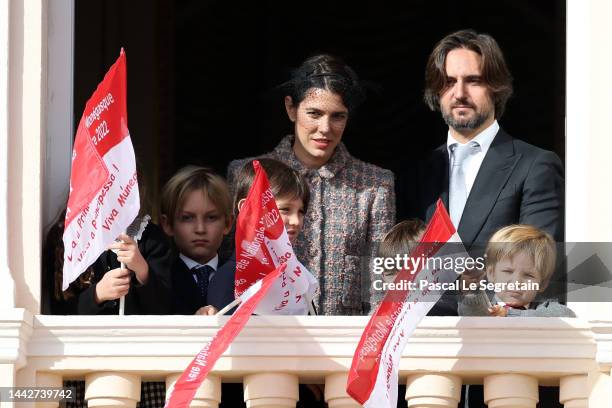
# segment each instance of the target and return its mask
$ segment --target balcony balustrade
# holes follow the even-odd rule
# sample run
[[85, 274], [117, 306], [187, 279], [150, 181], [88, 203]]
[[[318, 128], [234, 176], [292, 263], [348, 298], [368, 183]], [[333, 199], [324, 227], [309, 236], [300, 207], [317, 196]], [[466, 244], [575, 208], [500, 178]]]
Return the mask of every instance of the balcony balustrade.
[[[405, 396], [409, 407], [456, 407], [460, 398], [462, 384], [484, 384], [484, 399], [491, 408], [514, 407], [536, 407], [538, 400], [538, 385], [560, 386], [560, 402], [567, 407], [608, 407], [612, 396], [610, 373], [612, 365], [612, 322], [553, 318], [426, 317], [408, 342], [400, 363], [400, 383], [407, 385]], [[135, 407], [140, 398], [140, 382], [145, 381], [163, 381], [169, 389], [194, 356], [228, 317], [201, 316], [33, 316], [21, 309], [0, 314], [0, 373], [3, 386], [60, 386], [65, 380], [84, 380], [86, 385], [85, 397], [90, 407]], [[221, 397], [221, 382], [243, 383], [245, 400], [248, 407], [294, 407], [299, 398], [298, 384], [318, 384], [324, 388], [324, 397], [330, 408], [359, 407], [346, 393], [345, 385], [353, 354], [368, 317], [301, 317], [253, 316], [242, 332], [217, 362], [211, 374], [196, 393], [192, 407], [218, 407]], [[44, 402], [37, 405], [47, 408], [56, 407], [57, 403]], [[2, 402], [3, 408], [13, 404]]]

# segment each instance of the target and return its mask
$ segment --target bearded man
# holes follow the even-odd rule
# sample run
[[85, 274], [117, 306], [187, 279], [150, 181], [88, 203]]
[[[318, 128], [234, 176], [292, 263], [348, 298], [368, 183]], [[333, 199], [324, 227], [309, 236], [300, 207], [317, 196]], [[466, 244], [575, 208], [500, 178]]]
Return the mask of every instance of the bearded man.
[[530, 224], [550, 233], [557, 242], [562, 242], [564, 234], [564, 186], [563, 165], [556, 154], [511, 137], [498, 124], [512, 91], [512, 78], [497, 42], [490, 35], [463, 30], [448, 35], [437, 44], [430, 56], [426, 68], [425, 101], [432, 110], [439, 110], [449, 129], [446, 143], [435, 150], [419, 171], [416, 198], [421, 218], [430, 219], [439, 197], [443, 200], [460, 237], [468, 249], [475, 246], [484, 247], [494, 232], [500, 228], [512, 224]]

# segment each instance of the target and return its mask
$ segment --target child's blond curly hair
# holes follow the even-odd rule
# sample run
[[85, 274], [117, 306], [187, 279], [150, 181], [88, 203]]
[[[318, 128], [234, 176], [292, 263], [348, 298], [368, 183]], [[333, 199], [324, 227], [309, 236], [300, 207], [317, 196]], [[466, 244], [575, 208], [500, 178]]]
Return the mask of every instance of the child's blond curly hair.
[[541, 276], [541, 289], [546, 288], [554, 271], [556, 256], [556, 249], [555, 242], [549, 234], [531, 225], [517, 224], [507, 226], [500, 229], [492, 236], [488, 244], [485, 252], [488, 271], [492, 270], [498, 262], [513, 257], [519, 253], [527, 253], [533, 262], [535, 270], [539, 272]]

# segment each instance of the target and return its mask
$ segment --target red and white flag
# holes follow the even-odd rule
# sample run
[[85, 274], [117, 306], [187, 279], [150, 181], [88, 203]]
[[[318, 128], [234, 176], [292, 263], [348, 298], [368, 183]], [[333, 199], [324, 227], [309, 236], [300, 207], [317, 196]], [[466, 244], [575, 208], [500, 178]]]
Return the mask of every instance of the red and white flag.
[[309, 304], [318, 286], [318, 282], [310, 272], [297, 259], [290, 242], [264, 170], [256, 159], [253, 163], [255, 171], [255, 177], [244, 204], [240, 210], [236, 224], [236, 260], [235, 295], [242, 298], [243, 292], [257, 281], [282, 264], [287, 263], [286, 271], [272, 286], [268, 295], [260, 303], [255, 312], [257, 314], [276, 314], [291, 315], [308, 314]]
[[176, 382], [173, 388], [169, 390], [167, 394], [165, 408], [185, 408], [189, 406], [197, 390], [213, 367], [215, 363], [239, 333], [247, 322], [257, 306], [287, 267], [286, 262], [273, 270], [243, 293], [243, 301], [238, 308], [226, 323], [195, 357]]
[[403, 269], [395, 279], [395, 283], [403, 281], [413, 282], [412, 289], [407, 283], [405, 290], [388, 291], [366, 327], [354, 354], [347, 384], [347, 393], [366, 408], [395, 408], [397, 403], [398, 371], [399, 360], [407, 342], [418, 324], [442, 295], [442, 291], [432, 291], [430, 286], [420, 283], [449, 283], [455, 281], [458, 275], [453, 268], [433, 266], [442, 264], [451, 265], [453, 260], [469, 256], [465, 251], [447, 212], [442, 202], [438, 201], [436, 210], [419, 244], [412, 253], [411, 257], [420, 257], [422, 261], [417, 268]]
[[119, 57], [107, 73], [87, 103], [79, 124], [73, 148], [70, 184], [70, 193], [67, 206], [63, 238], [64, 246], [63, 290], [94, 262], [121, 233], [125, 231], [139, 213], [140, 202], [134, 151], [127, 126], [126, 67], [126, 56], [122, 48]]

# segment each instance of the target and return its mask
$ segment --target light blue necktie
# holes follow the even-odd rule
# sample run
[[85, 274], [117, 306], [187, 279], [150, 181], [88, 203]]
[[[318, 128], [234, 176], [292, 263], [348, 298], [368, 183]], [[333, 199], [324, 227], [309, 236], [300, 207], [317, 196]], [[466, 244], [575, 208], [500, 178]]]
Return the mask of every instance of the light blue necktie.
[[455, 143], [449, 146], [451, 151], [450, 164], [449, 201], [449, 209], [451, 220], [457, 229], [468, 197], [466, 185], [466, 181], [464, 163], [465, 159], [476, 151], [479, 146], [477, 141], [472, 141], [466, 144]]

